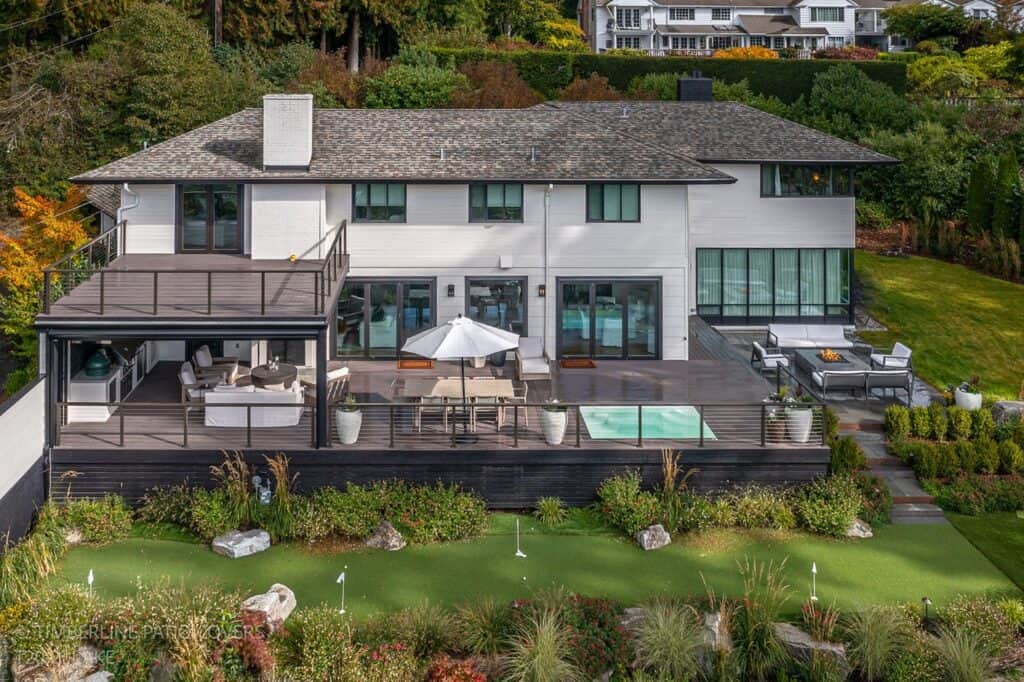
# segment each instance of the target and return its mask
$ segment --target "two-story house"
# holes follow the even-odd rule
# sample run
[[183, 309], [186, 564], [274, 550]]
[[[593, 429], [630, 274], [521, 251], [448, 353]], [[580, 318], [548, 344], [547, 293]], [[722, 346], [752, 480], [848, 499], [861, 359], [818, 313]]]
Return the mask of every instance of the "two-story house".
[[581, 22], [593, 49], [598, 52], [616, 48], [638, 49], [654, 54], [681, 52], [704, 52], [733, 47], [760, 46], [776, 49], [788, 48], [810, 50], [853, 44], [855, 39], [855, 9], [857, 5], [853, 0], [584, 0], [579, 7]]

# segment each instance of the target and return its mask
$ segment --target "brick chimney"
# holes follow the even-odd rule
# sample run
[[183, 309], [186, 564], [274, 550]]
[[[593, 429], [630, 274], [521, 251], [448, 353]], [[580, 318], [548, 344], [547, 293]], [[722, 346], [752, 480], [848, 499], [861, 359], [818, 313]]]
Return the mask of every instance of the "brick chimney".
[[703, 77], [699, 70], [694, 70], [691, 76], [678, 79], [677, 88], [677, 101], [686, 102], [704, 101], [709, 102], [713, 100], [712, 89], [712, 79]]
[[313, 98], [312, 94], [268, 94], [263, 97], [263, 168], [308, 168], [312, 157]]

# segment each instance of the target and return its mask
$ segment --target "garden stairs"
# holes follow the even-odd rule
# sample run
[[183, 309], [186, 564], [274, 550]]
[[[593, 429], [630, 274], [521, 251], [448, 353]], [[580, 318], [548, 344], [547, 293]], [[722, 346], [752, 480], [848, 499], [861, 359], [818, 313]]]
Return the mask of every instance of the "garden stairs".
[[881, 419], [875, 415], [865, 414], [841, 414], [845, 411], [840, 409], [840, 435], [850, 435], [866, 453], [870, 471], [884, 479], [891, 489], [894, 502], [891, 515], [893, 524], [943, 524], [948, 523], [941, 509], [933, 503], [933, 498], [922, 489], [912, 469], [899, 459], [891, 456], [887, 453]]

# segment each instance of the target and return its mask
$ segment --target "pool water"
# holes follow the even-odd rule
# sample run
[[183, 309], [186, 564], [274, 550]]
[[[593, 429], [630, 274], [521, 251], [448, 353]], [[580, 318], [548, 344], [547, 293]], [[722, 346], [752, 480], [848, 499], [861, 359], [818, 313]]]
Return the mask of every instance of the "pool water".
[[[642, 409], [643, 439], [700, 439], [701, 420], [698, 410], [691, 406], [644, 406]], [[579, 408], [590, 436], [594, 439], [636, 439], [638, 435], [638, 409], [634, 406], [587, 406]], [[703, 424], [704, 439], [709, 440], [717, 439], [715, 435], [705, 422]]]

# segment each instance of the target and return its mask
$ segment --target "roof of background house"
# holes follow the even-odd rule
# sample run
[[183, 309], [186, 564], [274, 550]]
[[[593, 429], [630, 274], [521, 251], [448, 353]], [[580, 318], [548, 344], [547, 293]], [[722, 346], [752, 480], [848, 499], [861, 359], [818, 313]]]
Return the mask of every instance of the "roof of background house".
[[659, 26], [659, 32], [669, 34], [701, 35], [708, 34], [743, 34], [744, 32], [740, 26], [734, 25], [697, 25], [688, 24], [684, 25], [667, 25]]
[[247, 109], [72, 178], [78, 183], [163, 182], [186, 180], [277, 181], [287, 180], [330, 181], [388, 180], [417, 181], [523, 180], [527, 181], [624, 180], [659, 182], [734, 182], [734, 178], [685, 156], [632, 137], [616, 127], [583, 125], [575, 112], [538, 107], [515, 110], [424, 109], [420, 110], [356, 109], [317, 109], [313, 119], [313, 157], [308, 169], [264, 169], [262, 165], [262, 109]]
[[859, 164], [875, 164], [894, 163], [898, 160], [805, 126], [737, 102], [702, 102], [633, 101], [629, 102], [550, 102], [539, 105], [574, 112], [598, 124], [627, 129], [634, 136], [703, 162], [805, 162]]
[[86, 193], [86, 197], [89, 203], [96, 208], [106, 214], [115, 217], [121, 204], [121, 194], [119, 186], [114, 184], [98, 184], [90, 186]]
[[823, 27], [807, 27], [799, 26], [793, 18], [785, 15], [739, 15], [737, 18], [740, 24], [747, 33], [758, 35], [783, 35], [787, 34], [804, 35], [827, 35], [828, 31]]

